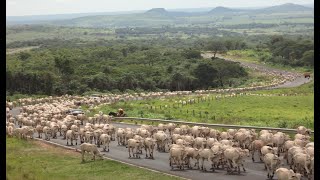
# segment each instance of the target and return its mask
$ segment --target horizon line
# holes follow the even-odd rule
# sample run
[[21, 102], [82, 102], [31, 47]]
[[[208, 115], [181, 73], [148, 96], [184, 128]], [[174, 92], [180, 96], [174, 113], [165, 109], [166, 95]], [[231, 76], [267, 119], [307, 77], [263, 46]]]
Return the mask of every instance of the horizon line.
[[268, 6], [262, 6], [236, 7], [219, 6], [211, 7], [195, 7], [177, 8], [173, 8], [155, 7], [150, 9], [138, 10], [126, 10], [112, 11], [108, 11], [90, 12], [78, 12], [70, 13], [52, 14], [43, 14], [25, 15], [6, 15], [6, 17], [18, 17], [37, 16], [46, 16], [65, 15], [80, 14], [84, 14], [103, 13], [118, 13], [133, 12], [137, 12], [146, 11], [157, 8], [162, 8], [169, 11], [171, 10], [175, 10], [184, 9], [184, 10], [189, 9], [196, 9], [215, 8], [219, 7], [232, 8], [240, 8], [242, 9], [249, 8], [247, 9], [263, 8], [269, 7], [282, 5], [287, 4], [292, 4], [304, 6], [309, 5], [313, 5], [314, 7], [314, 3], [308, 4], [287, 3], [286, 3], [283, 3], [283, 4]]

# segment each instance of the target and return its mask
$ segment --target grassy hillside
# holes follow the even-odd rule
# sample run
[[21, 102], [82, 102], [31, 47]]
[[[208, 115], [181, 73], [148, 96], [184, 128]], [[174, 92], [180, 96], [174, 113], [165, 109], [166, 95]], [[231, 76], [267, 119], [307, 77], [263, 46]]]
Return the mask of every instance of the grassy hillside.
[[55, 22], [55, 24], [60, 25], [71, 26], [94, 27], [121, 27], [132, 26], [130, 27], [152, 26], [175, 25], [180, 26], [191, 25], [200, 25], [204, 24], [209, 25], [222, 25], [239, 24], [262, 23], [268, 24], [291, 23], [313, 23], [314, 19], [313, 13], [311, 10], [306, 12], [298, 12], [278, 13], [268, 14], [268, 16], [265, 14], [239, 14], [235, 15], [231, 14], [211, 14], [211, 13], [199, 15], [185, 16], [174, 16], [158, 14], [144, 14], [122, 15], [116, 15], [110, 16], [106, 15], [98, 16], [92, 16], [77, 18], [71, 20], [59, 21]]
[[35, 141], [30, 141], [20, 140], [16, 138], [6, 138], [6, 179], [9, 180], [33, 179], [37, 180], [44, 179], [72, 179], [85, 180], [90, 179], [94, 180], [103, 179], [115, 179], [119, 180], [130, 179], [142, 179], [147, 180], [151, 179], [158, 180], [167, 180], [180, 179], [159, 173], [157, 173], [130, 166], [109, 160], [101, 160], [91, 161], [91, 155], [85, 155], [86, 162], [81, 164], [81, 154], [74, 151], [52, 146]]

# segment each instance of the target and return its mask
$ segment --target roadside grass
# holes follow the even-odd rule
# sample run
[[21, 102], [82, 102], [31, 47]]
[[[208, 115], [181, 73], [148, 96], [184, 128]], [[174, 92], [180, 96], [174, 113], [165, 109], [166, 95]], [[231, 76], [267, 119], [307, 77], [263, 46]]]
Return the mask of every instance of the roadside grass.
[[[92, 116], [100, 111], [102, 111], [107, 114], [111, 111], [115, 112], [119, 108], [123, 108], [129, 117], [141, 117], [148, 118], [171, 119], [195, 122], [222, 124], [247, 125], [256, 126], [287, 128], [296, 128], [301, 125], [314, 129], [314, 102], [313, 83], [309, 83], [297, 88], [286, 88], [266, 91], [256, 91], [247, 93], [260, 94], [272, 94], [276, 96], [268, 96], [248, 95], [226, 98], [216, 99], [217, 94], [213, 94], [201, 96], [180, 96], [169, 98], [146, 100], [141, 100], [126, 102], [123, 101], [113, 104], [101, 106], [91, 111], [88, 115]], [[186, 101], [190, 99], [195, 99], [196, 103], [192, 104], [182, 105], [179, 101]], [[282, 96], [282, 94], [288, 94], [291, 96]], [[88, 107], [83, 108], [88, 110]]]
[[231, 50], [226, 53], [226, 56], [229, 57], [238, 57], [236, 58], [242, 61], [249, 62], [260, 63], [260, 62], [259, 58], [263, 56], [267, 57], [271, 57], [271, 53], [267, 51], [269, 50], [264, 49], [264, 50], [258, 52], [258, 51], [251, 49], [248, 49], [244, 50]]
[[86, 161], [85, 163], [81, 163], [81, 154], [70, 150], [66, 150], [62, 148], [49, 145], [40, 142], [20, 140], [16, 138], [10, 138], [6, 137], [6, 180], [48, 179], [64, 179], [91, 180], [114, 179], [120, 180], [131, 179], [142, 179], [146, 180], [153, 179], [180, 179], [178, 178], [169, 176], [159, 173], [149, 171], [109, 160], [101, 160], [91, 161], [91, 155], [85, 155]]
[[293, 94], [298, 93], [296, 94], [312, 95], [313, 97], [314, 91], [314, 81], [312, 81], [310, 82], [297, 87], [291, 88], [282, 88], [270, 90], [265, 90], [255, 91], [255, 93], [264, 94]]

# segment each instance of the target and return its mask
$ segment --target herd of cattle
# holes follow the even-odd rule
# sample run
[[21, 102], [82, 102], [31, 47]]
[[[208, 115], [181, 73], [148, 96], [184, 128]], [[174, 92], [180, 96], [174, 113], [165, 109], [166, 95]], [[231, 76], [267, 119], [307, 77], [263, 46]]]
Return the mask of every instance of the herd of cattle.
[[[240, 173], [240, 168], [245, 172], [244, 162], [246, 157], [252, 156], [252, 161], [254, 161], [256, 151], [268, 172], [268, 178], [272, 179], [276, 172], [278, 179], [300, 179], [301, 176], [311, 178], [313, 173], [314, 161], [314, 143], [310, 141], [310, 137], [311, 131], [302, 126], [297, 128], [297, 133], [292, 139], [288, 134], [266, 130], [262, 130], [258, 133], [253, 129], [229, 129], [226, 131], [221, 131], [207, 127], [182, 125], [178, 126], [174, 123], [160, 124], [156, 126], [144, 125], [136, 129], [130, 128], [118, 128], [111, 124], [111, 117], [100, 112], [92, 117], [87, 117], [83, 113], [76, 116], [66, 114], [66, 110], [75, 107], [79, 99], [75, 98], [67, 100], [64, 98], [51, 100], [49, 103], [45, 101], [31, 105], [25, 105], [20, 108], [20, 114], [14, 117], [10, 114], [11, 104], [7, 102], [7, 115], [6, 132], [9, 137], [16, 136], [20, 138], [32, 138], [35, 136], [48, 140], [60, 137], [66, 141], [66, 145], [72, 145], [80, 143], [80, 147], [82, 154], [82, 160], [84, 160], [84, 153], [89, 152], [93, 154], [93, 160], [96, 156], [103, 157], [98, 148], [102, 146], [104, 151], [109, 151], [109, 145], [111, 141], [116, 140], [118, 145], [128, 147], [128, 157], [139, 158], [144, 148], [146, 158], [154, 158], [153, 153], [155, 149], [160, 152], [169, 152], [169, 165], [173, 168], [183, 169], [195, 167], [206, 172], [205, 161], [209, 162], [213, 171], [218, 168], [222, 170], [226, 168], [229, 173], [235, 172]], [[284, 164], [289, 165], [290, 169], [284, 168]]]

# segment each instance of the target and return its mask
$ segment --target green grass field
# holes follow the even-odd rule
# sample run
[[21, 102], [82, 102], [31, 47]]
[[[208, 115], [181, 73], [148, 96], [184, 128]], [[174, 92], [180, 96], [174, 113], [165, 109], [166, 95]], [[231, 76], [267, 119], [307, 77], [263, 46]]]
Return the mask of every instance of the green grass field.
[[41, 142], [20, 140], [16, 138], [8, 138], [7, 136], [6, 141], [6, 180], [49, 179], [64, 179], [91, 180], [114, 179], [120, 180], [129, 179], [159, 180], [166, 179], [164, 180], [179, 179], [177, 178], [161, 174], [130, 166], [109, 160], [101, 160], [91, 161], [91, 155], [85, 156], [87, 161], [85, 163], [81, 163], [81, 154], [71, 150], [67, 150], [42, 143]]
[[[273, 94], [277, 96], [242, 96], [217, 99], [214, 97], [218, 94], [213, 94], [206, 96], [202, 96], [202, 98], [206, 97], [205, 101], [200, 98], [198, 103], [198, 96], [178, 97], [162, 99], [145, 100], [126, 102], [121, 102], [114, 104], [100, 107], [94, 110], [89, 114], [91, 116], [101, 110], [107, 114], [111, 111], [115, 111], [120, 107], [124, 109], [129, 117], [159, 118], [162, 119], [177, 119], [194, 122], [215, 123], [241, 125], [261, 126], [287, 128], [295, 128], [301, 125], [313, 129], [314, 123], [314, 102], [313, 83], [309, 83], [297, 88], [278, 89], [269, 91], [263, 91], [251, 92], [257, 94]], [[187, 100], [190, 99], [196, 99], [196, 104], [188, 104], [183, 106], [176, 102]], [[297, 92], [297, 96], [278, 96], [280, 94], [293, 94]]]

